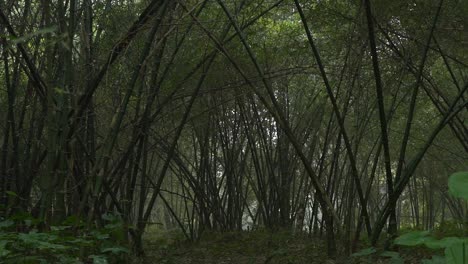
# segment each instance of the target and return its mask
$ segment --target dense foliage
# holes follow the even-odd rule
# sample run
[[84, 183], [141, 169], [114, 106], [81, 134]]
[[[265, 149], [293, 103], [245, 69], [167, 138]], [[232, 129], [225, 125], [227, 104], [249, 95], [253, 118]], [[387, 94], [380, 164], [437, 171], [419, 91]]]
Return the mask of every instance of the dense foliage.
[[[465, 264], [468, 260], [468, 237], [463, 237], [468, 231], [466, 230], [461, 232], [456, 227], [451, 230], [456, 232], [451, 236], [446, 228], [439, 230], [417, 231], [409, 232], [395, 239], [394, 244], [413, 247], [422, 245], [431, 249], [444, 249], [444, 256], [435, 255], [430, 259], [426, 259], [422, 260], [423, 263], [428, 264], [446, 263], [451, 264]], [[449, 181], [449, 190], [451, 194], [456, 197], [466, 197], [468, 194], [468, 188], [465, 187], [468, 182], [468, 172], [459, 172], [450, 176]], [[397, 252], [385, 251], [380, 254], [380, 256], [388, 256], [392, 258], [393, 263], [405, 263]], [[377, 252], [377, 251], [374, 247], [364, 249], [357, 253], [352, 255], [356, 257], [363, 256], [368, 256]]]
[[26, 214], [11, 215], [7, 220], [0, 222], [0, 255], [2, 263], [66, 263], [70, 264], [75, 263], [88, 263], [103, 264], [113, 262], [121, 262], [126, 259], [125, 255], [129, 253], [122, 231], [121, 222], [114, 216], [107, 215], [103, 216], [106, 223], [104, 227], [100, 229], [90, 230], [85, 229], [83, 223], [74, 217], [70, 217], [63, 222], [61, 226], [50, 226], [49, 230], [40, 232], [34, 227], [41, 223], [40, 219], [36, 219]]
[[[0, 256], [12, 258], [30, 251], [32, 257], [49, 262], [71, 259], [85, 262], [102, 257], [119, 262], [128, 249], [139, 255], [144, 253], [143, 236], [150, 229], [177, 230], [189, 241], [199, 240], [204, 233], [259, 229], [282, 230], [323, 238], [329, 257], [351, 254], [365, 245], [391, 247], [400, 230], [424, 230], [455, 231], [466, 237], [468, 213], [465, 191], [468, 166], [468, 21], [468, 2], [461, 0], [351, 0], [347, 1], [261, 0], [60, 0], [54, 1], [0, 0]], [[99, 232], [110, 235], [108, 215], [116, 217], [120, 239], [99, 238]], [[448, 180], [448, 175], [461, 171], [455, 182]]]

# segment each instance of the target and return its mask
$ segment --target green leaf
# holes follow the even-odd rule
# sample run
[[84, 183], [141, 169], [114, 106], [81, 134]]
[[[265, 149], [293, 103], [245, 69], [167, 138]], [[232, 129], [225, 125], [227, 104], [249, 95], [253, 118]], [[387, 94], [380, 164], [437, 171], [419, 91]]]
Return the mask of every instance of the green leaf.
[[31, 256], [29, 256], [24, 254], [22, 255], [18, 255], [14, 257], [10, 257], [6, 263], [19, 264], [17, 263], [26, 264], [32, 263], [37, 264], [47, 264], [51, 262], [49, 260], [49, 262], [45, 259], [40, 256], [35, 255]]
[[6, 228], [10, 227], [14, 225], [14, 222], [13, 221], [8, 219], [9, 220], [1, 221], [0, 224], [0, 228]]
[[38, 241], [39, 240], [46, 240], [45, 236], [43, 234], [32, 231], [33, 232], [25, 233], [20, 233], [18, 236], [18, 238], [22, 241], [26, 243], [34, 243]]
[[458, 243], [463, 242], [463, 239], [456, 237], [447, 237], [440, 240], [433, 240], [425, 242], [425, 244], [428, 248], [435, 249], [447, 248], [448, 247], [455, 243]]
[[6, 191], [5, 193], [10, 196], [14, 197], [18, 197], [18, 194], [12, 191]]
[[37, 244], [37, 248], [41, 249], [58, 250], [65, 250], [70, 248], [70, 247], [59, 244], [52, 243], [46, 242], [40, 242]]
[[101, 250], [101, 253], [109, 253], [109, 252], [113, 254], [125, 253], [129, 253], [129, 250], [123, 247], [119, 247], [117, 246], [115, 247], [111, 247], [105, 248]]
[[436, 256], [432, 256], [432, 259], [423, 259], [421, 263], [424, 264], [446, 264], [446, 262], [445, 257], [434, 255]]
[[400, 257], [395, 257], [397, 258], [391, 258], [390, 263], [391, 264], [403, 264], [405, 263], [404, 259]]
[[385, 251], [381, 253], [380, 256], [385, 257], [389, 257], [393, 258], [400, 257], [400, 256], [398, 252], [390, 251]]
[[373, 247], [369, 247], [371, 248], [367, 248], [353, 254], [351, 256], [355, 257], [366, 256], [370, 255], [376, 252], [376, 249]]
[[468, 200], [468, 172], [458, 172], [453, 174], [449, 177], [448, 184], [450, 193], [454, 196], [459, 198], [463, 198], [467, 200]]
[[111, 230], [118, 229], [122, 228], [122, 224], [120, 223], [111, 223], [113, 224], [108, 224], [103, 227], [106, 229]]
[[57, 236], [46, 233], [43, 233], [31, 232], [29, 233], [22, 233], [18, 235], [18, 238], [22, 241], [27, 244], [31, 247], [36, 248], [42, 250], [46, 250], [61, 251], [69, 249], [70, 247], [68, 246], [56, 243], [51, 243], [51, 241], [55, 241], [59, 238]]
[[427, 236], [431, 233], [428, 231], [415, 231], [403, 235], [395, 239], [394, 243], [398, 245], [410, 246], [414, 246], [423, 244], [428, 241], [433, 240], [433, 238]]
[[12, 252], [6, 249], [6, 245], [7, 245], [9, 241], [0, 241], [0, 257], [4, 257], [10, 254]]
[[446, 264], [464, 264], [468, 263], [468, 243], [466, 242], [462, 242], [458, 243], [455, 243], [445, 249]]
[[77, 239], [67, 240], [68, 243], [75, 244], [83, 246], [87, 246], [95, 244], [93, 243], [95, 242], [91, 240], [87, 240], [80, 238], [75, 238]]
[[93, 264], [108, 264], [107, 258], [105, 256], [99, 255], [92, 255], [88, 257], [91, 258], [93, 260]]
[[105, 220], [111, 222], [118, 222], [120, 220], [118, 216], [113, 214], [106, 214], [108, 213], [104, 214], [101, 216], [103, 220]]
[[96, 231], [95, 231], [91, 233], [97, 240], [105, 240], [109, 238], [110, 236], [109, 234], [103, 233]]
[[60, 262], [60, 263], [69, 264], [81, 264], [84, 263], [77, 258], [79, 257], [75, 257], [67, 255], [59, 255], [58, 258]]
[[393, 264], [404, 264], [404, 260], [403, 260], [398, 252], [390, 251], [385, 251], [380, 254], [381, 257], [389, 257], [391, 258], [390, 263]]
[[54, 231], [63, 231], [67, 229], [71, 228], [71, 226], [51, 226], [51, 230]]

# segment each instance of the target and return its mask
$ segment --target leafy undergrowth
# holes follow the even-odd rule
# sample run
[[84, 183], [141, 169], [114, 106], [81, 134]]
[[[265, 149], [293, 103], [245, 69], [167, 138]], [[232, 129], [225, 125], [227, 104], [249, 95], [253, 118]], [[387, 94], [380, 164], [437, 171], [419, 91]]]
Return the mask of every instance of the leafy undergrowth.
[[441, 251], [437, 250], [428, 249], [424, 247], [414, 247], [410, 248], [406, 247], [398, 247], [394, 246], [391, 251], [378, 248], [367, 248], [355, 253], [351, 260], [344, 263], [351, 263], [368, 264], [377, 263], [400, 264], [415, 264], [426, 263], [426, 261], [434, 257], [436, 258], [440, 255]]
[[104, 215], [103, 219], [105, 223], [105, 227], [98, 229], [86, 229], [83, 222], [79, 219], [75, 217], [70, 217], [58, 226], [51, 226], [48, 228], [37, 229], [43, 223], [26, 213], [19, 213], [7, 219], [0, 219], [0, 263], [10, 264], [82, 264], [87, 263], [100, 264], [123, 263], [122, 261], [126, 261], [129, 251], [124, 242], [121, 223], [118, 218], [112, 215]]
[[[250, 231], [252, 232], [207, 233], [197, 242], [184, 241], [182, 236], [173, 232], [160, 233], [160, 232], [147, 234], [145, 243], [146, 247], [145, 264], [151, 264], [155, 263], [174, 264], [182, 263], [193, 264], [211, 263], [216, 264], [230, 263], [247, 264], [277, 264], [282, 263], [286, 264], [341, 263], [397, 263], [395, 257], [381, 250], [376, 250], [378, 254], [362, 256], [340, 256], [335, 260], [328, 259], [326, 255], [326, 245], [324, 240], [319, 238], [312, 238], [306, 235], [292, 235], [286, 232]], [[428, 250], [424, 248], [401, 249], [399, 257], [403, 263], [420, 263], [422, 259], [430, 257], [434, 252]]]
[[326, 258], [326, 252], [323, 245], [320, 241], [300, 236], [292, 236], [283, 232], [273, 233], [265, 231], [256, 231], [252, 232], [207, 233], [197, 242], [185, 242], [179, 241], [176, 243], [161, 243], [161, 241], [147, 241], [147, 263], [242, 263], [318, 263], [323, 263]]

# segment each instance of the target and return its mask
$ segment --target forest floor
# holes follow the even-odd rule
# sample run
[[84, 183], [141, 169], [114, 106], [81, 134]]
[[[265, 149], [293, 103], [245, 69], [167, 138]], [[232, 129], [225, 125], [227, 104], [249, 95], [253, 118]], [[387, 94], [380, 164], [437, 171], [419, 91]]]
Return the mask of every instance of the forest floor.
[[422, 258], [430, 258], [435, 253], [422, 249], [400, 249], [397, 254], [379, 254], [379, 250], [370, 256], [356, 257], [340, 256], [335, 260], [328, 259], [326, 255], [326, 245], [324, 240], [303, 235], [292, 235], [285, 232], [279, 232], [273, 233], [265, 231], [248, 232], [212, 233], [205, 234], [198, 242], [185, 242], [180, 235], [170, 233], [146, 236], [146, 257], [144, 263], [149, 264], [222, 264], [234, 263], [239, 264], [307, 264], [322, 263], [329, 264], [348, 263], [352, 264], [363, 263], [387, 263], [391, 264], [404, 263], [421, 263]]

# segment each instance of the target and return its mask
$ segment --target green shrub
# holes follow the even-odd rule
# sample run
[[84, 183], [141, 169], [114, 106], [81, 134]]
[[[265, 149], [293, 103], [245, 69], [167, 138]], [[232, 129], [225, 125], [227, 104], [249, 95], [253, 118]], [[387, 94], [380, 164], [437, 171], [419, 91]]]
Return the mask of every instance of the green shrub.
[[[460, 264], [464, 264], [468, 263], [468, 237], [449, 236], [452, 232], [456, 232], [457, 226], [455, 225], [446, 225], [439, 232], [421, 231], [410, 232], [399, 237], [395, 240], [395, 244], [406, 246], [418, 246], [423, 245], [428, 248], [435, 249], [444, 249], [444, 257], [440, 256], [435, 256], [429, 260], [425, 260], [422, 262], [426, 264], [435, 263]], [[454, 197], [462, 198], [468, 200], [468, 172], [459, 172], [450, 176], [448, 181], [449, 191]], [[447, 230], [447, 233], [442, 233]]]
[[110, 218], [102, 217], [107, 222], [103, 229], [87, 230], [79, 219], [70, 217], [59, 226], [51, 226], [49, 231], [40, 232], [35, 228], [40, 221], [24, 213], [15, 215], [7, 219], [0, 220], [0, 258], [3, 263], [13, 263], [17, 264], [22, 263], [26, 264], [31, 263], [62, 263], [66, 264], [89, 263], [97, 264], [106, 263], [112, 263], [121, 260], [129, 251], [122, 242], [119, 237], [123, 231], [121, 223], [115, 218]]
[[454, 220], [448, 220], [450, 221], [445, 221], [437, 225], [433, 232], [433, 235], [438, 238], [442, 238], [448, 236], [452, 236], [457, 237], [466, 236], [468, 233], [468, 227], [467, 223], [464, 223], [460, 221]]
[[[423, 246], [430, 249], [440, 249], [444, 250], [444, 256], [434, 256], [430, 259], [423, 259], [422, 264], [468, 264], [468, 237], [460, 237], [464, 232], [460, 228], [458, 223], [452, 221], [444, 223], [434, 231], [411, 231], [404, 234], [395, 239], [394, 244], [399, 245], [413, 247]], [[449, 190], [452, 195], [456, 197], [468, 200], [468, 172], [459, 172], [449, 176]], [[370, 261], [371, 255], [377, 255], [381, 257], [390, 257], [390, 263], [396, 264], [399, 263], [404, 263], [398, 252], [387, 251], [379, 252], [375, 248], [370, 247], [353, 254], [352, 257], [364, 257], [368, 256]], [[467, 223], [463, 223], [465, 228]]]

